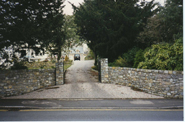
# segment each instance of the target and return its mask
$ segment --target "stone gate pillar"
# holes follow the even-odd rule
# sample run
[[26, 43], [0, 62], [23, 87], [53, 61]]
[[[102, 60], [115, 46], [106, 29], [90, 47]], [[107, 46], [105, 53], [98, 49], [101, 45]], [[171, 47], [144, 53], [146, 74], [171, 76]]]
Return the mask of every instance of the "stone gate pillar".
[[64, 84], [64, 82], [63, 77], [64, 79], [63, 75], [64, 71], [63, 70], [63, 62], [60, 62], [56, 63], [56, 85], [60, 85]]
[[108, 69], [108, 58], [103, 58], [99, 61], [101, 61], [101, 82], [104, 83], [108, 83], [109, 82]]

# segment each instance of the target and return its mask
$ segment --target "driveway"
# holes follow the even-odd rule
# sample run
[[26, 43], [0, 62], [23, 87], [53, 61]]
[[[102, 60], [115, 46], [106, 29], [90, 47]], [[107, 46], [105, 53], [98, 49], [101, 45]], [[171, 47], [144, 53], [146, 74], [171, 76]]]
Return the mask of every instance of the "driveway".
[[59, 85], [37, 90], [33, 92], [18, 96], [6, 97], [9, 98], [29, 99], [40, 98], [88, 98], [164, 98], [162, 97], [153, 95], [138, 91], [133, 90], [129, 87], [119, 85], [111, 84], [105, 84], [98, 82], [98, 73], [92, 71], [91, 69], [92, 65], [93, 67], [94, 61], [90, 60], [91, 61], [74, 61], [74, 63], [67, 71], [66, 76], [66, 80], [64, 85]]

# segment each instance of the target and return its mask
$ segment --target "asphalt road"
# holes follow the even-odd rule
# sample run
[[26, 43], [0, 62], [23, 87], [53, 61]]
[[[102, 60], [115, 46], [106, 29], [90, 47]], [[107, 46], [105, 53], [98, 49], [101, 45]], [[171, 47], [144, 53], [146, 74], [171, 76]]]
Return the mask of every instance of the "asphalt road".
[[37, 109], [39, 110], [31, 110], [11, 111], [6, 111], [0, 110], [0, 121], [183, 121], [183, 111], [178, 109], [176, 110], [172, 110], [166, 109], [168, 110], [163, 109], [158, 110], [154, 109], [146, 110], [139, 110], [127, 109], [123, 110], [119, 109], [120, 110], [103, 109], [99, 110], [95, 109], [94, 110], [90, 109], [91, 110], [81, 109], [76, 109], [74, 110], [70, 109], [62, 110], [56, 109], [58, 110], [51, 109], [43, 110]]
[[44, 108], [51, 109], [55, 108], [62, 109], [80, 109], [78, 108], [85, 109], [90, 109], [90, 108], [94, 109], [98, 108], [103, 109], [107, 108], [110, 109], [148, 109], [183, 109], [183, 100], [181, 99], [71, 99], [67, 100], [61, 99], [63, 100], [57, 99], [0, 99], [0, 109], [5, 109], [18, 108], [16, 109], [34, 108], [41, 109], [39, 108], [46, 109]]

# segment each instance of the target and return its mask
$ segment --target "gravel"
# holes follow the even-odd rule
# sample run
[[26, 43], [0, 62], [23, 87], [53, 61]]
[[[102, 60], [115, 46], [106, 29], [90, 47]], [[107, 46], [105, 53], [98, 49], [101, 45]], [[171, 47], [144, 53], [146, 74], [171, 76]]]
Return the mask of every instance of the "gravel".
[[68, 69], [66, 75], [66, 80], [64, 85], [51, 86], [48, 88], [41, 89], [22, 95], [18, 96], [6, 97], [9, 98], [29, 99], [48, 98], [46, 99], [53, 98], [61, 98], [59, 99], [66, 98], [162, 98], [164, 97], [157, 96], [139, 91], [135, 91], [133, 90], [129, 87], [119, 85], [111, 84], [105, 84], [98, 82], [98, 76], [93, 74], [98, 74], [96, 73], [92, 73], [91, 67], [93, 66], [94, 61], [90, 60], [91, 61], [74, 61], [74, 64], [69, 68]]

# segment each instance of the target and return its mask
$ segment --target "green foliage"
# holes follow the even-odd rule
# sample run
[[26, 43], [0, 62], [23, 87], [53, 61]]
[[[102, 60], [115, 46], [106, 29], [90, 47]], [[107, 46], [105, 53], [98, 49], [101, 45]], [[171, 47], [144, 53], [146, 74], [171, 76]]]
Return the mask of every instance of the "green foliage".
[[139, 63], [143, 61], [144, 61], [144, 54], [142, 49], [141, 49], [137, 51], [134, 59], [134, 66], [132, 67], [137, 68]]
[[86, 57], [85, 56], [85, 60], [90, 60], [94, 59], [94, 54], [92, 50], [90, 50], [90, 51]]
[[175, 66], [174, 70], [178, 70], [183, 71], [183, 38], [179, 38], [181, 39], [176, 40], [174, 44], [171, 46], [172, 54], [171, 55], [173, 58], [172, 57], [173, 61], [171, 62], [175, 63], [175, 64], [174, 68]]
[[165, 7], [162, 7], [160, 12], [154, 16], [149, 19], [148, 20], [147, 26], [143, 29], [145, 30], [139, 34], [138, 39], [145, 47], [150, 46], [153, 44], [157, 44], [162, 42], [173, 43], [174, 43], [175, 40], [178, 39], [183, 36], [183, 0], [166, 0], [166, 2]]
[[65, 36], [59, 32], [61, 32], [61, 27], [63, 23], [62, 19], [63, 21], [62, 8], [65, 6], [62, 6], [63, 2], [63, 0], [13, 0], [1, 0], [0, 3], [0, 49], [14, 45], [13, 46], [14, 50], [12, 51], [17, 52], [21, 52], [22, 49], [33, 49], [36, 53], [37, 55], [42, 49], [43, 53], [47, 47], [50, 43], [55, 44], [57, 43], [57, 46], [63, 45], [60, 43], [61, 37], [61, 36]]
[[138, 68], [149, 69], [169, 70], [183, 70], [183, 39], [181, 38], [177, 40], [176, 40], [174, 44], [172, 45], [171, 45], [168, 43], [153, 45], [152, 44], [152, 48], [149, 51], [144, 54], [145, 61], [139, 63]]
[[68, 69], [73, 63], [73, 61], [71, 60], [67, 60], [69, 61], [65, 61], [64, 64], [64, 71]]
[[118, 59], [116, 59], [113, 63], [109, 63], [110, 66], [114, 66], [127, 67], [132, 67], [133, 66], [135, 61], [135, 57], [136, 53], [139, 49], [138, 47], [133, 47], [132, 49], [128, 50], [128, 52], [123, 54], [122, 57], [120, 56], [119, 55]]
[[128, 66], [128, 63], [126, 59], [124, 57], [124, 59], [121, 57], [117, 57], [119, 58], [115, 60], [114, 64], [115, 66], [126, 67]]
[[23, 62], [23, 65], [27, 67], [29, 69], [54, 69], [55, 67], [56, 62], [49, 61], [47, 62]]
[[[159, 14], [159, 17], [162, 19], [163, 23], [162, 23], [164, 26], [164, 38], [165, 42], [173, 41], [173, 42], [177, 39], [178, 39], [183, 36], [183, 0], [166, 0], [165, 6]], [[174, 38], [174, 35], [177, 35], [175, 34], [179, 34], [178, 38]]]
[[98, 70], [98, 68], [99, 67], [95, 66], [90, 67], [95, 70]]
[[127, 59], [123, 59], [123, 58], [119, 56], [118, 59], [117, 58], [114, 62], [110, 62], [108, 65], [110, 66], [119, 67], [127, 67], [128, 65], [127, 61], [125, 60]]
[[80, 40], [79, 37], [80, 39], [79, 35], [77, 35], [78, 28], [74, 21], [74, 17], [75, 19], [74, 15], [65, 15], [65, 22], [63, 27], [63, 31], [64, 30], [66, 34], [65, 39], [65, 45], [63, 47], [65, 46], [67, 48], [72, 47], [72, 46], [80, 44]]
[[81, 5], [77, 7], [73, 5], [74, 10], [75, 20], [76, 23], [79, 28], [79, 33], [81, 37], [88, 41], [88, 45], [90, 49], [92, 49], [95, 54], [95, 61], [97, 56], [97, 55], [102, 58], [108, 58], [110, 62], [112, 62], [129, 49], [136, 45], [135, 41], [137, 36], [143, 29], [143, 25], [145, 25], [147, 21], [147, 17], [148, 18], [154, 15], [158, 10], [159, 9], [155, 9], [156, 3], [155, 4], [153, 0], [150, 2], [141, 2], [141, 5], [138, 4], [138, 0], [118, 0], [120, 1], [106, 0], [101, 1], [99, 0], [92, 0], [94, 1], [85, 0], [83, 5]]
[[132, 67], [134, 64], [134, 59], [136, 55], [136, 52], [140, 49], [137, 47], [133, 47], [132, 49], [128, 50], [128, 52], [123, 54], [122, 58], [123, 57], [126, 61], [127, 63], [127, 67]]
[[145, 27], [143, 32], [141, 32], [137, 38], [139, 41], [140, 42], [146, 47], [150, 47], [152, 44], [156, 44], [161, 42], [165, 40], [163, 40], [164, 34], [163, 36], [164, 32], [163, 34], [164, 28], [164, 24], [162, 22], [161, 18], [157, 15], [153, 17], [148, 19], [148, 22], [146, 27]]
[[25, 62], [21, 61], [20, 62], [14, 61], [14, 64], [11, 68], [11, 70], [15, 70], [24, 69], [28, 69], [28, 67], [24, 65], [24, 63]]

